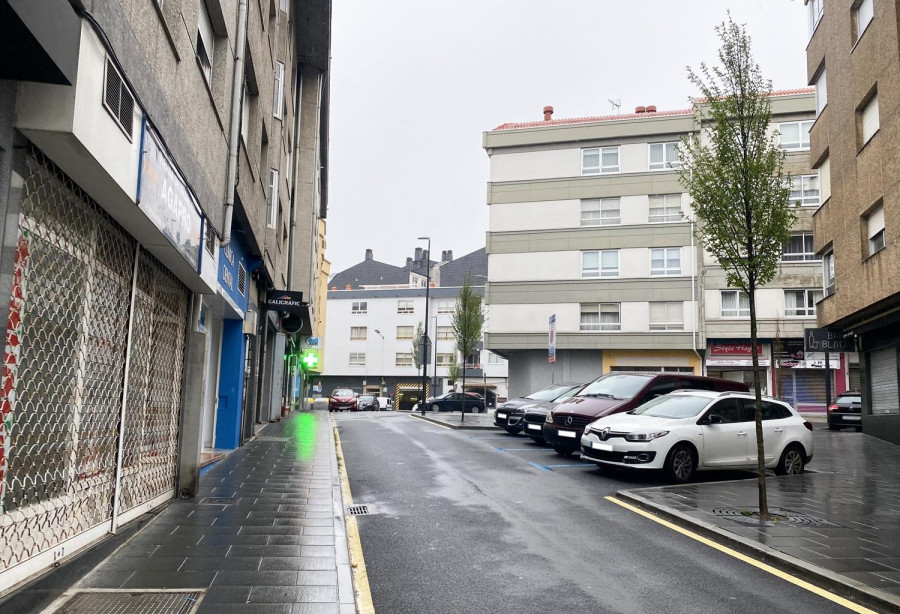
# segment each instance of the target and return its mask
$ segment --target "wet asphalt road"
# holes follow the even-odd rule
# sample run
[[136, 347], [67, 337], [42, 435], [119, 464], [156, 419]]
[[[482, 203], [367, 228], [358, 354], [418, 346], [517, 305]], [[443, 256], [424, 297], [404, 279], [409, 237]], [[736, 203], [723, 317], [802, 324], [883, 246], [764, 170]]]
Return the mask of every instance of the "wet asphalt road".
[[452, 431], [395, 412], [368, 414], [335, 414], [354, 503], [369, 505], [370, 514], [357, 517], [375, 610], [378, 614], [531, 613], [563, 612], [592, 613], [759, 613], [781, 612], [821, 614], [848, 611], [825, 599], [688, 538], [604, 499], [621, 489], [658, 484], [652, 477], [617, 472], [602, 476], [594, 465], [563, 458], [525, 438], [490, 432]]

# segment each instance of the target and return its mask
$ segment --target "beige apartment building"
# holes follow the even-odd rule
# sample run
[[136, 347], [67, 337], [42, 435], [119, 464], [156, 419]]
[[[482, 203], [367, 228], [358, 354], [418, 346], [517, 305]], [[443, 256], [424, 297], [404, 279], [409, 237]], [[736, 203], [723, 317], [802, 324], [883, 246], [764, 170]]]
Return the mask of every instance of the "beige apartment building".
[[898, 346], [900, 342], [900, 245], [896, 239], [900, 221], [900, 158], [897, 154], [897, 144], [900, 140], [900, 43], [898, 39], [898, 3], [886, 0], [858, 0], [854, 2], [828, 2], [807, 0], [811, 38], [807, 49], [808, 75], [817, 92], [817, 118], [810, 131], [810, 159], [822, 179], [822, 204], [813, 217], [815, 251], [823, 257], [824, 299], [818, 304], [818, 324], [842, 331], [844, 336], [854, 340], [861, 356], [862, 425], [865, 432], [900, 444], [900, 399], [898, 395]]

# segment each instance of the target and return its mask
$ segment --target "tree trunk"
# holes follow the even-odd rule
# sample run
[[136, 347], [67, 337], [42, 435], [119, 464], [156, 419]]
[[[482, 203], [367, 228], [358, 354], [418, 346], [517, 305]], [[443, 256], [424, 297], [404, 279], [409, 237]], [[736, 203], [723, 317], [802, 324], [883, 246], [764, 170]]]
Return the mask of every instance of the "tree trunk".
[[750, 281], [749, 286], [750, 320], [751, 352], [753, 369], [755, 400], [755, 425], [757, 449], [758, 492], [759, 500], [759, 520], [769, 520], [769, 514], [767, 502], [766, 481], [762, 419], [761, 386], [759, 368], [759, 359], [757, 351], [757, 319], [755, 301], [755, 282]]
[[461, 417], [461, 422], [464, 422], [466, 402], [467, 398], [465, 383], [466, 382], [465, 367], [465, 358], [463, 364], [462, 389], [462, 396], [463, 394]]

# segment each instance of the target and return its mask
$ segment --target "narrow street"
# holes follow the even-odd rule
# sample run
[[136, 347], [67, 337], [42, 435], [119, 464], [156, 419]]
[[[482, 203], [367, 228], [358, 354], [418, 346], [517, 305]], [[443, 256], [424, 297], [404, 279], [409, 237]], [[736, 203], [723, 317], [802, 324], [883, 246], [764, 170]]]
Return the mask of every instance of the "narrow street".
[[620, 490], [659, 483], [630, 474], [600, 475], [594, 465], [559, 457], [551, 450], [532, 444], [529, 439], [491, 432], [454, 431], [421, 422], [405, 414], [335, 414], [355, 505], [368, 505], [368, 514], [358, 517], [360, 536], [376, 612], [534, 612], [564, 611], [637, 613], [642, 612], [840, 612], [846, 609], [650, 521], [605, 499]]

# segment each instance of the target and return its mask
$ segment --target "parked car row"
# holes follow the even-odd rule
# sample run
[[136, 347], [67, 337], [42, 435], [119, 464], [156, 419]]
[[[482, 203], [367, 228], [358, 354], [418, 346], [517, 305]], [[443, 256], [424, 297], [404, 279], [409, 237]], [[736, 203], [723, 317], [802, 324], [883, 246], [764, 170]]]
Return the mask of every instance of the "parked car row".
[[351, 389], [339, 388], [332, 391], [332, 393], [328, 398], [328, 407], [329, 411], [371, 411], [388, 410], [392, 409], [393, 403], [391, 397], [385, 397], [368, 394], [359, 395]]
[[[711, 469], [756, 469], [757, 449], [755, 423], [755, 397], [744, 383], [677, 373], [633, 373], [617, 372], [605, 375], [584, 386], [561, 391], [548, 387], [522, 398], [547, 397], [559, 392], [555, 399], [530, 402], [516, 399], [496, 409], [494, 423], [513, 434], [521, 432], [536, 441], [548, 443], [560, 455], [567, 456], [578, 451], [583, 459], [595, 462], [600, 468], [609, 467], [662, 470], [671, 481], [681, 483], [692, 479], [696, 471]], [[765, 465], [779, 474], [800, 473], [813, 456], [812, 425], [801, 417], [788, 403], [766, 396], [762, 402], [762, 417]]]

